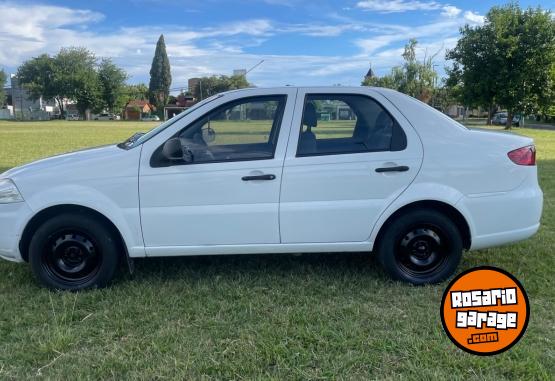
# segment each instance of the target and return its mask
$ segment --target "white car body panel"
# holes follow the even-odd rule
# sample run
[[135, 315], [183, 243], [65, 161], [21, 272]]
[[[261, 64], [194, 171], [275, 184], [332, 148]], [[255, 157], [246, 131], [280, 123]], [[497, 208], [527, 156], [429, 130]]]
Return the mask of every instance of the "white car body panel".
[[[415, 177], [420, 169], [423, 153], [419, 138], [405, 118], [392, 106], [390, 102], [378, 93], [361, 87], [356, 90], [350, 90], [348, 94], [368, 95], [376, 100], [397, 119], [407, 136], [407, 149], [396, 152], [376, 152], [300, 157], [296, 157], [302, 113], [298, 111], [294, 119], [284, 166], [280, 207], [280, 222], [282, 243], [322, 243], [345, 242], [366, 242], [377, 219], [387, 206], [401, 194]], [[306, 94], [316, 94], [323, 91], [319, 88], [304, 88], [299, 90], [296, 109], [302, 110]], [[408, 172], [376, 173], [375, 168], [406, 165], [410, 168]], [[345, 90], [340, 87], [325, 90], [326, 94], [346, 94]]]
[[[25, 200], [24, 204], [27, 211], [23, 222], [13, 227], [14, 235], [20, 238], [26, 224], [34, 215], [50, 207], [60, 205], [77, 205], [87, 207], [101, 213], [116, 225], [120, 232], [131, 256], [145, 256], [140, 224], [137, 182], [140, 150], [124, 151], [114, 145], [60, 155], [15, 168], [1, 175], [11, 178], [17, 185]], [[20, 253], [16, 252], [12, 255], [18, 259]], [[5, 205], [0, 205], [1, 212]]]
[[[267, 160], [261, 160], [181, 165], [164, 168], [152, 168], [149, 162], [155, 150], [170, 137], [205, 113], [203, 109], [193, 112], [144, 144], [141, 159], [139, 185], [141, 196], [141, 208], [143, 232], [147, 254], [164, 250], [159, 248], [167, 246], [226, 245], [251, 244], [280, 244], [278, 212], [282, 166], [294, 109], [296, 89], [286, 88], [277, 94], [287, 95], [288, 99], [283, 118], [274, 158]], [[236, 92], [216, 100], [210, 104], [210, 109], [245, 96], [240, 92]], [[241, 177], [271, 173], [277, 177], [274, 181], [242, 181]], [[250, 90], [249, 96], [264, 95], [268, 93], [263, 90]], [[160, 226], [166, 227], [160, 231]], [[164, 190], [163, 196], [159, 193]]]
[[[110, 220], [120, 232], [130, 257], [188, 255], [351, 251], [370, 251], [382, 227], [396, 211], [415, 202], [438, 201], [453, 207], [464, 217], [470, 231], [471, 249], [480, 249], [528, 238], [538, 230], [542, 209], [543, 195], [538, 185], [536, 166], [517, 166], [507, 158], [508, 151], [532, 144], [531, 139], [515, 135], [468, 130], [447, 117], [411, 98], [390, 90], [358, 87], [299, 88], [287, 87], [278, 89], [250, 89], [230, 92], [184, 115], [178, 116], [171, 125], [142, 144], [127, 150], [112, 146], [65, 154], [13, 169], [0, 175], [15, 183], [25, 201], [11, 204], [0, 204], [0, 257], [21, 262], [19, 242], [26, 225], [38, 212], [60, 205], [79, 205], [95, 210]], [[202, 164], [152, 168], [149, 163], [153, 152], [179, 130], [217, 106], [243, 96], [286, 94], [288, 98], [274, 158], [267, 160]], [[402, 151], [295, 157], [305, 93], [361, 93], [374, 98], [392, 114], [407, 135], [407, 149]], [[268, 182], [243, 182], [240, 177], [263, 173], [276, 174], [276, 180]], [[411, 170], [401, 173], [377, 174], [375, 167], [406, 164]]]

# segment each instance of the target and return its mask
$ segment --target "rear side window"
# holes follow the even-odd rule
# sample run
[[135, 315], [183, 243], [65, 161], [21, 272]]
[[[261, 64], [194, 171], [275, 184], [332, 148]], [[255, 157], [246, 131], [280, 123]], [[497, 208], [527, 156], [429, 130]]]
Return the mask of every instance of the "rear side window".
[[297, 156], [306, 156], [387, 151], [400, 151], [406, 148], [406, 136], [401, 128], [395, 120], [378, 102], [364, 95], [320, 94], [311, 94], [306, 97], [304, 107]]

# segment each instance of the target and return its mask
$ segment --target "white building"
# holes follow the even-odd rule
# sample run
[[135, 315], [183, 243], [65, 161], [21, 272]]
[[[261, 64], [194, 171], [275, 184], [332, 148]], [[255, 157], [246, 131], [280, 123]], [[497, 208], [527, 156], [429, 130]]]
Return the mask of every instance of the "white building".
[[11, 87], [7, 89], [6, 93], [9, 101], [11, 97], [11, 105], [13, 106], [16, 117], [20, 117], [23, 115], [24, 119], [49, 119], [51, 115], [59, 114], [59, 109], [55, 102], [56, 101], [46, 101], [41, 97], [36, 100], [31, 100], [29, 93], [26, 89], [20, 86], [17, 78], [13, 73], [11, 76]]

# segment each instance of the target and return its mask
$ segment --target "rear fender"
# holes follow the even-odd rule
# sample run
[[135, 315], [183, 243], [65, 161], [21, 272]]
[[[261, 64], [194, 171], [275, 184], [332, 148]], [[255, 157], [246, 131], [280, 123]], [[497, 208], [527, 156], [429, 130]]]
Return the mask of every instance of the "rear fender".
[[379, 233], [385, 223], [394, 213], [402, 208], [415, 203], [425, 201], [434, 201], [444, 203], [459, 211], [466, 221], [469, 227], [471, 238], [475, 235], [474, 225], [471, 218], [468, 210], [461, 204], [457, 205], [458, 201], [463, 197], [462, 193], [451, 187], [437, 183], [418, 183], [412, 185], [388, 206], [378, 219], [373, 228], [369, 240], [373, 249], [375, 243]]

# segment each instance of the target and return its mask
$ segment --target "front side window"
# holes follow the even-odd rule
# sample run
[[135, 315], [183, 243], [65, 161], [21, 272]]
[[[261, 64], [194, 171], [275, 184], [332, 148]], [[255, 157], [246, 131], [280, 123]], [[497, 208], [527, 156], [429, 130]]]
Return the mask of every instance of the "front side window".
[[302, 123], [297, 152], [297, 156], [305, 156], [387, 151], [399, 151], [406, 148], [406, 137], [402, 129], [388, 112], [378, 103], [369, 97], [361, 95], [323, 94], [313, 94], [306, 97], [304, 106]]
[[267, 159], [273, 159], [286, 101], [286, 96], [263, 96], [246, 98], [228, 103], [215, 109], [186, 127], [177, 134], [183, 146], [189, 153], [193, 164], [214, 162]]

